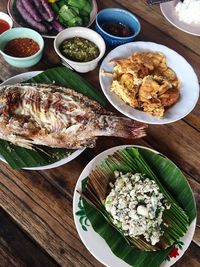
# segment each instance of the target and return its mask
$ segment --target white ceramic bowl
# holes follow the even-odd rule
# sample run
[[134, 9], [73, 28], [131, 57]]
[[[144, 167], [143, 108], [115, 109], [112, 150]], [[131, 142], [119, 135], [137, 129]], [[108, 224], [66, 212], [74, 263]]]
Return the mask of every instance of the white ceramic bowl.
[[10, 28], [10, 30], [13, 26], [13, 22], [10, 16], [7, 14], [3, 12], [0, 12], [0, 19], [1, 19], [5, 21], [9, 24]]
[[[71, 27], [73, 28], [68, 28], [59, 33], [56, 37], [54, 41], [54, 48], [56, 52], [59, 56], [64, 65], [69, 65], [75, 70], [78, 72], [85, 73], [90, 71], [96, 68], [98, 64], [98, 63], [103, 56], [105, 52], [106, 46], [104, 41], [102, 37], [96, 32], [95, 31], [88, 28], [82, 27]], [[86, 39], [94, 43], [99, 47], [100, 53], [98, 57], [90, 61], [86, 62], [81, 62], [73, 61], [69, 59], [62, 55], [59, 48], [62, 42], [65, 40], [74, 37], [81, 37]]]

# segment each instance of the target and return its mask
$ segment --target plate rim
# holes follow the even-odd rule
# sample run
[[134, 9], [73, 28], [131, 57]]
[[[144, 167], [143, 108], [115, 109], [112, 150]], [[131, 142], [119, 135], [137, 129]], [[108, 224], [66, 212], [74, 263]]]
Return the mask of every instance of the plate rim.
[[[20, 169], [27, 170], [46, 170], [55, 168], [63, 165], [71, 161], [80, 155], [86, 148], [82, 148], [75, 151], [67, 157], [65, 157], [55, 162], [48, 165], [32, 167], [26, 167]], [[16, 78], [22, 78], [21, 82], [26, 80], [24, 76], [29, 75], [30, 75], [29, 78], [36, 76], [45, 71], [30, 71], [22, 73], [13, 76], [4, 81], [0, 84], [0, 86], [9, 85], [9, 82]], [[0, 154], [0, 160], [4, 162], [9, 165], [5, 159]]]
[[[175, 23], [169, 18], [164, 9], [164, 7], [168, 5], [170, 6], [171, 3], [169, 2], [164, 2], [166, 3], [161, 3], [160, 5], [160, 9], [162, 13], [166, 20], [170, 23], [176, 28], [188, 34], [190, 34], [196, 36], [200, 36], [200, 30], [199, 33], [192, 32], [188, 30], [187, 31], [184, 27], [184, 25], [188, 25], [189, 27], [189, 24], [187, 24], [183, 22], [182, 22], [179, 20], [182, 25], [183, 23], [183, 27], [180, 26]], [[200, 29], [200, 24], [199, 27]], [[178, 19], [178, 16], [177, 17]]]
[[[155, 149], [139, 145], [120, 145], [118, 146], [112, 147], [108, 149], [103, 151], [94, 157], [85, 167], [82, 171], [76, 183], [76, 184], [73, 195], [73, 216], [76, 229], [78, 233], [79, 237], [84, 245], [87, 249], [97, 260], [105, 265], [105, 266], [112, 267], [112, 266], [107, 265], [107, 263], [103, 260], [96, 256], [94, 251], [92, 251], [86, 242], [82, 234], [81, 235], [81, 231], [83, 231], [80, 226], [80, 223], [78, 219], [76, 214], [80, 196], [77, 191], [78, 188], [80, 191], [81, 182], [88, 174], [87, 175], [88, 170], [86, 169], [90, 168], [92, 169], [100, 163], [98, 162], [103, 160], [104, 159], [99, 160], [97, 159], [102, 157], [104, 158], [118, 150], [121, 149], [128, 147], [136, 147], [146, 149], [158, 154], [162, 155], [169, 160], [176, 166], [176, 164], [171, 160], [167, 157]], [[159, 266], [162, 267], [170, 267], [182, 257], [190, 245], [192, 241], [195, 231], [197, 219], [197, 215], [194, 220], [193, 220], [188, 228], [187, 234], [190, 229], [191, 233], [192, 231], [189, 242], [184, 246], [184, 250], [181, 250], [179, 256], [175, 258], [170, 258], [170, 263], [169, 261], [165, 261]], [[90, 226], [92, 229], [94, 234], [100, 237], [105, 243], [108, 249], [110, 250], [110, 248], [106, 242], [99, 234], [95, 232], [91, 224]], [[130, 265], [119, 258], [111, 251], [112, 255], [114, 255], [120, 262], [124, 263], [125, 266], [129, 266], [131, 267], [131, 265]], [[188, 185], [192, 193], [194, 201], [195, 207], [196, 209], [196, 201], [194, 197], [194, 194], [189, 183], [186, 178], [186, 180]], [[89, 172], [91, 171], [90, 169]], [[192, 229], [189, 228], [191, 227]], [[182, 237], [183, 238], [186, 236]]]
[[[92, 9], [91, 13], [94, 12], [93, 16], [91, 17], [89, 22], [88, 22], [87, 26], [83, 26], [89, 28], [95, 20], [96, 16], [98, 12], [98, 7], [97, 2], [96, 0], [92, 0], [93, 7], [93, 11]], [[30, 28], [27, 24], [27, 26], [23, 26], [18, 23], [13, 15], [11, 9], [12, 11], [12, 1], [14, 0], [8, 0], [7, 5], [7, 10], [9, 15], [16, 24], [21, 27], [26, 27]], [[30, 29], [32, 29], [36, 31], [40, 34], [41, 34], [42, 37], [52, 39], [56, 38], [56, 37], [58, 33], [54, 35], [48, 35], [48, 33], [46, 34], [39, 33], [38, 31], [33, 28]]]
[[[178, 52], [167, 46], [159, 43], [146, 41], [137, 41], [133, 42], [130, 42], [119, 46], [110, 51], [103, 60], [100, 66], [99, 71], [99, 82], [102, 90], [106, 98], [110, 103], [113, 106], [121, 113], [130, 118], [144, 123], [155, 125], [162, 125], [172, 123], [180, 120], [187, 116], [194, 108], [196, 105], [198, 101], [199, 96], [200, 88], [197, 76], [191, 64], [180, 54]], [[159, 119], [154, 116], [149, 116], [149, 118], [153, 118], [155, 120], [151, 121], [148, 121], [148, 119], [137, 118], [137, 116], [131, 115], [130, 115], [128, 111], [124, 111], [122, 106], [121, 108], [120, 106], [120, 102], [122, 103], [129, 108], [131, 108], [131, 107], [118, 97], [118, 101], [114, 101], [111, 99], [110, 92], [106, 92], [109, 91], [103, 85], [103, 77], [102, 73], [103, 69], [103, 65], [108, 63], [107, 61], [111, 54], [115, 52], [124, 48], [124, 51], [126, 51], [126, 47], [130, 47], [128, 46], [136, 47], [140, 46], [143, 48], [142, 46], [146, 46], [146, 50], [151, 50], [151, 46], [156, 46], [171, 52], [184, 61], [191, 70], [191, 72], [194, 77], [193, 83], [194, 82], [198, 86], [198, 90], [196, 90], [196, 94], [194, 103], [191, 106], [185, 113], [177, 118], [173, 118], [163, 121], [164, 118]], [[136, 110], [142, 112], [144, 111]], [[134, 108], [131, 109], [134, 110]]]

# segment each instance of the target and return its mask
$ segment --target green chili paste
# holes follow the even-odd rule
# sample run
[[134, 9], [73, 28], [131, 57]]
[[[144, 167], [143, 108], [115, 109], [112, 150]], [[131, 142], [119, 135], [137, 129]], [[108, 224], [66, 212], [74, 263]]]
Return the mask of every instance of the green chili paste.
[[99, 49], [96, 44], [84, 38], [80, 37], [72, 37], [74, 38], [65, 39], [67, 40], [63, 41], [60, 47], [60, 50], [63, 55], [69, 59], [79, 62], [85, 62], [90, 61], [96, 58], [97, 58], [100, 53]]

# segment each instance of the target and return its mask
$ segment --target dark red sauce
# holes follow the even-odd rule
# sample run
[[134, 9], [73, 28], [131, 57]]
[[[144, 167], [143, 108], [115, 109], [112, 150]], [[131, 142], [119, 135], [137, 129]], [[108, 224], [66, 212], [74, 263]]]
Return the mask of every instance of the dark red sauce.
[[4, 52], [9, 55], [15, 57], [28, 57], [33, 55], [37, 52], [38, 52], [40, 48], [38, 43], [32, 39], [28, 38], [17, 38], [12, 40], [7, 43], [4, 49]]
[[8, 22], [2, 19], [0, 19], [0, 34], [9, 29], [10, 29], [10, 26]]
[[107, 22], [109, 23], [104, 23], [102, 26], [103, 29], [110, 34], [113, 35], [121, 37], [127, 37], [133, 34], [133, 31], [126, 25], [119, 23], [111, 22]]

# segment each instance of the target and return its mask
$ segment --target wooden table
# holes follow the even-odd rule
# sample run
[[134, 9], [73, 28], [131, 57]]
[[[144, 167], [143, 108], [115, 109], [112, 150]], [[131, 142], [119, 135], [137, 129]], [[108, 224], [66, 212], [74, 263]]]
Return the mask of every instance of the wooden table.
[[[11, 169], [7, 164], [0, 161], [0, 267], [15, 266], [46, 267], [65, 266], [69, 267], [76, 266], [93, 266], [98, 267], [103, 266], [87, 250], [82, 243], [75, 228], [72, 212], [72, 203], [73, 193], [77, 179], [85, 166], [95, 155], [108, 148], [122, 144], [138, 144], [153, 148], [163, 153], [177, 164], [186, 176], [193, 190], [196, 199], [198, 214], [200, 215], [200, 101], [193, 110], [186, 118], [168, 125], [149, 126], [146, 138], [132, 142], [121, 139], [113, 138], [100, 138], [95, 149], [91, 149], [68, 164], [55, 169], [44, 171], [27, 171], [23, 170], [17, 171]], [[142, 25], [142, 32], [136, 40], [151, 41], [163, 44], [175, 50], [186, 58], [193, 67], [200, 80], [200, 38], [185, 33], [177, 29], [167, 22], [161, 13], [159, 6], [148, 6], [144, 0], [129, 1], [125, 0], [99, 0], [98, 5], [100, 10], [105, 7], [119, 7], [128, 9], [137, 15]], [[45, 39], [45, 49], [42, 61], [33, 68], [25, 69], [19, 69], [11, 67], [0, 56], [0, 80], [3, 81], [17, 74], [33, 70], [42, 70], [59, 65], [59, 60], [53, 48], [53, 40]], [[184, 255], [174, 266], [187, 267], [185, 266], [195, 267], [200, 266], [200, 216], [197, 221], [197, 228], [192, 243]], [[96, 70], [83, 76], [100, 91], [100, 86], [98, 80], [98, 68]], [[0, 5], [0, 11], [6, 11], [7, 0], [1, 0]]]

